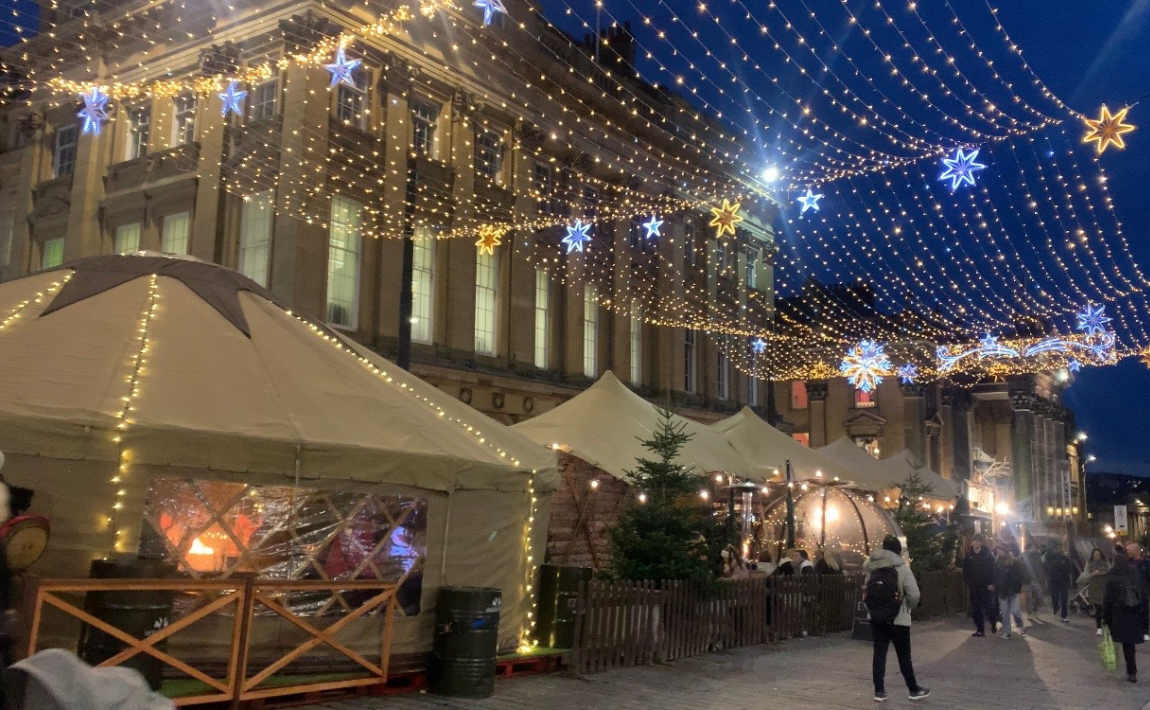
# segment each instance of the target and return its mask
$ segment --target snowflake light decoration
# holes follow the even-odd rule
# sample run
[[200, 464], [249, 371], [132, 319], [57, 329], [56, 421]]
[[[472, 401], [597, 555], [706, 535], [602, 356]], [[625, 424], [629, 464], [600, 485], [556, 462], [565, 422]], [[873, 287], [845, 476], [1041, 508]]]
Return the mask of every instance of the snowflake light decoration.
[[1088, 304], [1082, 311], [1077, 314], [1077, 329], [1083, 332], [1088, 336], [1095, 336], [1100, 335], [1106, 331], [1106, 325], [1112, 320], [1105, 316], [1104, 306], [1095, 306]]
[[641, 225], [646, 231], [646, 237], [648, 239], [661, 237], [661, 229], [664, 221], [660, 219], [656, 215], [652, 215], [650, 219]]
[[241, 116], [243, 112], [242, 103], [248, 94], [247, 91], [239, 90], [239, 83], [235, 80], [230, 80], [224, 92], [217, 94], [222, 102], [221, 115], [225, 117], [231, 112]]
[[863, 392], [870, 392], [875, 390], [892, 368], [892, 363], [886, 354], [884, 345], [870, 340], [862, 340], [849, 351], [840, 364], [840, 373], [845, 376], [852, 385]]
[[805, 195], [799, 197], [798, 201], [802, 206], [800, 216], [810, 209], [812, 209], [817, 212], [820, 209], [817, 201], [825, 196], [822, 194], [814, 194], [812, 190], [808, 187]]
[[763, 338], [759, 337], [752, 340], [752, 349], [755, 354], [764, 354], [766, 347], [766, 342]]
[[83, 108], [77, 114], [79, 118], [83, 119], [82, 132], [99, 135], [102, 123], [108, 119], [107, 110], [108, 95], [104, 93], [100, 87], [93, 86], [88, 92], [81, 94], [81, 98], [84, 104]]
[[912, 384], [919, 375], [919, 367], [913, 363], [906, 363], [899, 367], [897, 371], [898, 378], [902, 384]]
[[325, 64], [325, 69], [331, 73], [331, 78], [330, 87], [333, 88], [342, 83], [349, 86], [354, 86], [353, 72], [361, 65], [362, 60], [358, 59], [346, 59], [344, 46], [337, 47], [334, 63]]
[[938, 179], [942, 181], [951, 180], [951, 191], [957, 190], [963, 183], [967, 183], [971, 186], [975, 186], [975, 173], [986, 168], [986, 165], [976, 162], [980, 149], [976, 148], [968, 153], [961, 148], [957, 148], [953, 158], [942, 158], [945, 169]]
[[483, 20], [485, 26], [490, 26], [494, 20], [497, 14], [506, 14], [506, 9], [502, 0], [474, 0], [473, 6], [482, 9], [484, 14]]
[[592, 238], [589, 233], [591, 227], [591, 223], [585, 223], [581, 220], [576, 220], [576, 222], [566, 228], [567, 236], [563, 238], [562, 243], [566, 245], [568, 254], [575, 251], [583, 252], [586, 244], [590, 242]]

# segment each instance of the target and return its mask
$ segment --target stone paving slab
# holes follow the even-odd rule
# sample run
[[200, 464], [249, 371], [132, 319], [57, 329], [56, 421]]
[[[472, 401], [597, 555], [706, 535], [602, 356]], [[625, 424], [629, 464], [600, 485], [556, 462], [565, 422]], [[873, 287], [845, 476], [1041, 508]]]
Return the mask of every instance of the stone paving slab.
[[[536, 676], [497, 682], [495, 697], [482, 700], [445, 698], [424, 694], [327, 702], [304, 710], [757, 710], [776, 708], [800, 710], [877, 708], [870, 693], [870, 644], [838, 636], [829, 638], [810, 638], [723, 652], [664, 665], [626, 669], [576, 678], [566, 675]], [[918, 681], [932, 689], [932, 697], [914, 706], [964, 710], [1142, 710], [1150, 701], [1150, 643], [1139, 647], [1140, 684], [1130, 685], [1122, 675], [1106, 673], [1100, 665], [1093, 621], [1081, 616], [1064, 625], [1047, 614], [1037, 616], [1026, 637], [974, 639], [965, 620], [956, 617], [916, 625], [911, 636]], [[885, 707], [910, 705], [892, 651], [888, 663], [887, 689], [892, 699]]]

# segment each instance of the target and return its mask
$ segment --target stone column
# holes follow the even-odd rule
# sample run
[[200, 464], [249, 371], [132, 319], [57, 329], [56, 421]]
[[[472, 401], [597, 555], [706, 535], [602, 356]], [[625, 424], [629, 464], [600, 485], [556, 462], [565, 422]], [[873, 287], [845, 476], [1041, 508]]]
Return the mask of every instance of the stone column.
[[939, 468], [936, 472], [947, 478], [954, 478], [954, 451], [955, 447], [953, 422], [954, 418], [954, 404], [958, 391], [952, 388], [943, 388], [940, 393], [939, 417], [941, 421], [941, 427], [939, 433]]
[[911, 383], [900, 386], [903, 397], [904, 443], [907, 449], [920, 461], [928, 461], [926, 444], [925, 399], [925, 385]]
[[824, 380], [807, 380], [806, 387], [810, 420], [810, 447], [817, 448], [827, 445], [826, 399], [828, 392], [828, 383]]
[[953, 447], [952, 452], [952, 465], [950, 476], [954, 480], [969, 481], [972, 474], [971, 455], [971, 395], [965, 391], [955, 391], [951, 413]]
[[[1010, 393], [1012, 403], [1011, 450], [1013, 482], [1017, 501], [1031, 499], [1031, 504], [1036, 506], [1032, 438], [1033, 440], [1035, 398], [1029, 392], [1015, 391]], [[1038, 519], [1039, 511], [1034, 510], [1034, 517]]]

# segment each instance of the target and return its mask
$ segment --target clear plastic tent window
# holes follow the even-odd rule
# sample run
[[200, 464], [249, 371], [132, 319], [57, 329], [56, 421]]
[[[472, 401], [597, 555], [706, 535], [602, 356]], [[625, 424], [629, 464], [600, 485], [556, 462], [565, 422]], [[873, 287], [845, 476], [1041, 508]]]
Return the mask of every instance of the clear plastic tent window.
[[[829, 486], [817, 486], [795, 496], [795, 547], [807, 550], [812, 556], [819, 548], [836, 552], [847, 570], [859, 569], [870, 550], [880, 547], [884, 536], [901, 534], [892, 518], [866, 495], [839, 487]], [[768, 504], [760, 534], [762, 547], [775, 556], [785, 551], [786, 537], [786, 497], [781, 497]]]
[[[195, 578], [220, 578], [239, 572], [256, 572], [260, 578], [287, 580], [374, 580], [399, 584], [398, 603], [407, 615], [418, 613], [426, 546], [427, 502], [424, 498], [342, 491], [331, 491], [198, 480], [158, 478], [151, 481], [145, 507], [140, 546], [140, 555], [175, 562], [181, 571]], [[338, 614], [354, 608], [372, 595], [365, 592], [346, 591], [336, 595], [294, 595], [288, 602], [295, 614]]]

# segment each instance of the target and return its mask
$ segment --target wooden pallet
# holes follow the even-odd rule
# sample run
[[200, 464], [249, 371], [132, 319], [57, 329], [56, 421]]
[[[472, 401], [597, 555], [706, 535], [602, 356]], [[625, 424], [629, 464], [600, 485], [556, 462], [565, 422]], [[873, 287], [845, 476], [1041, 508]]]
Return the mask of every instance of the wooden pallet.
[[496, 668], [496, 679], [512, 678], [558, 671], [562, 664], [563, 654], [552, 654], [505, 658], [498, 660]]

